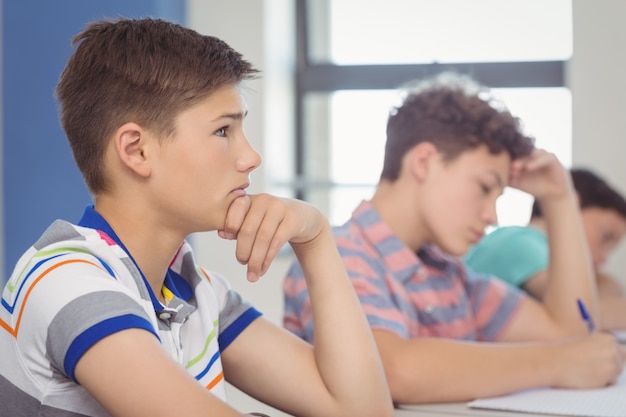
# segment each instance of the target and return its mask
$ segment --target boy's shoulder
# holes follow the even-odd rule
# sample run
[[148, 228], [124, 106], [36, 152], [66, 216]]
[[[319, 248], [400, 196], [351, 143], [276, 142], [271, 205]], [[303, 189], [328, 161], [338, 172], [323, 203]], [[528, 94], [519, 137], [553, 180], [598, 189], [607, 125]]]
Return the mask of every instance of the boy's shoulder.
[[49, 261], [58, 260], [65, 256], [74, 254], [80, 257], [92, 257], [97, 258], [110, 252], [108, 256], [123, 257], [125, 252], [120, 248], [105, 234], [96, 230], [79, 226], [64, 220], [56, 219], [39, 237], [22, 255], [17, 262], [11, 277], [13, 278], [29, 266], [37, 267]]
[[79, 226], [64, 220], [55, 220], [24, 253], [17, 262], [5, 286], [4, 297], [17, 298], [24, 296], [28, 288], [38, 286], [39, 278], [46, 276], [59, 276], [59, 271], [72, 271], [72, 274], [64, 273], [63, 278], [67, 280], [78, 271], [82, 273], [92, 271], [94, 275], [104, 275], [119, 279], [119, 270], [126, 269], [124, 260], [125, 252], [103, 233], [96, 230]]
[[29, 251], [41, 252], [43, 251], [48, 254], [58, 253], [64, 250], [84, 253], [95, 252], [93, 253], [111, 251], [119, 257], [123, 257], [127, 256], [124, 250], [116, 244], [114, 240], [104, 232], [91, 228], [77, 225], [65, 220], [57, 219], [49, 226], [33, 244]]
[[340, 251], [347, 250], [370, 252], [382, 242], [389, 239], [395, 239], [396, 237], [384, 220], [369, 201], [362, 201], [355, 209], [349, 219], [341, 225], [332, 227], [332, 230], [335, 241]]

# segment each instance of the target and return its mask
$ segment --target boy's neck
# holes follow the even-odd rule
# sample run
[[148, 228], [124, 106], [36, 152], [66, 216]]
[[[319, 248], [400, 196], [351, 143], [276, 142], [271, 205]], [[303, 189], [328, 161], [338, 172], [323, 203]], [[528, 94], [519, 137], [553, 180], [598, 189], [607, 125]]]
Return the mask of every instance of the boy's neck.
[[408, 247], [415, 252], [424, 245], [429, 243], [425, 231], [427, 228], [420, 224], [420, 220], [418, 208], [414, 205], [414, 198], [403, 191], [399, 181], [393, 183], [387, 182], [381, 182], [378, 186], [375, 193], [370, 202], [387, 225], [396, 236]]
[[111, 204], [105, 199], [98, 199], [95, 208], [115, 232], [145, 277], [156, 297], [163, 303], [162, 288], [170, 263], [180, 246], [182, 239], [169, 239], [167, 231], [162, 228], [158, 222], [151, 222], [145, 215], [141, 215], [142, 210], [137, 210], [133, 213], [133, 209], [126, 206], [121, 210], [121, 205]]

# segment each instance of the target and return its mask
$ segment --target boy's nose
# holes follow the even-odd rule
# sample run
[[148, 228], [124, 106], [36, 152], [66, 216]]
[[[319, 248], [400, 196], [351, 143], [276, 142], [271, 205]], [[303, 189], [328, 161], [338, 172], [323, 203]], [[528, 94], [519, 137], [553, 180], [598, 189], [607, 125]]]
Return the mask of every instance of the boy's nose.
[[495, 203], [493, 204], [488, 204], [483, 211], [483, 219], [487, 224], [488, 226], [497, 224], [497, 214], [496, 205]]
[[242, 171], [251, 171], [259, 167], [262, 161], [261, 156], [248, 141], [246, 141], [244, 155], [238, 160], [239, 169]]

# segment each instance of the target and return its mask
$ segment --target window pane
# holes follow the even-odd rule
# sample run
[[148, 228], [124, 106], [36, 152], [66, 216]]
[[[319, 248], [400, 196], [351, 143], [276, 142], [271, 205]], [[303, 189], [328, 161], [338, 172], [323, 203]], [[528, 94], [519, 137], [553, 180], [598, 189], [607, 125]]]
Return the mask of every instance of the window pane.
[[[571, 94], [568, 88], [534, 89], [524, 88], [526, 89], [493, 89], [494, 93], [505, 103], [511, 112], [522, 120], [527, 133], [535, 137], [537, 146], [555, 154], [566, 168], [572, 165], [572, 145]], [[498, 200], [497, 204], [498, 224], [502, 226], [511, 225], [524, 225], [529, 221], [533, 199], [530, 195], [516, 189], [507, 188], [504, 193]]]
[[[344, 222], [360, 200], [370, 197], [382, 169], [387, 118], [390, 108], [399, 102], [398, 91], [378, 90], [374, 91], [339, 91], [328, 95], [316, 94], [309, 104], [314, 103], [318, 114], [328, 114], [328, 123], [308, 121], [307, 154], [313, 158], [306, 163], [311, 167], [306, 176], [314, 183], [326, 184], [332, 188], [330, 194], [318, 187], [310, 196], [310, 201], [326, 211], [332, 223]], [[503, 101], [512, 113], [522, 119], [526, 132], [535, 136], [537, 146], [556, 154], [564, 165], [571, 166], [571, 96], [569, 90], [564, 88], [537, 88], [533, 89], [492, 89], [493, 93]], [[498, 202], [498, 216], [500, 225], [524, 224], [528, 219], [533, 198], [519, 190], [507, 189]], [[328, 135], [322, 130], [327, 126]]]
[[571, 93], [569, 88], [524, 88], [492, 89], [493, 93], [506, 104], [510, 112], [521, 119], [527, 133], [535, 137], [537, 147], [545, 149], [556, 154], [564, 165], [570, 166], [572, 159], [571, 139], [572, 135], [571, 104]]
[[310, 19], [311, 59], [318, 62], [333, 62], [339, 64], [374, 64], [452, 62], [474, 62], [564, 60], [572, 55], [572, 10], [571, 0], [436, 0], [388, 0], [383, 2], [375, 0], [358, 0], [324, 1], [312, 0], [308, 2]]
[[341, 183], [360, 184], [364, 183], [376, 184], [382, 170], [383, 158], [386, 135], [386, 124], [389, 112], [392, 106], [398, 104], [399, 96], [396, 91], [384, 90], [360, 90], [356, 91], [340, 91], [331, 95], [331, 115], [330, 132], [331, 138], [330, 153], [331, 159], [330, 170], [332, 180]]

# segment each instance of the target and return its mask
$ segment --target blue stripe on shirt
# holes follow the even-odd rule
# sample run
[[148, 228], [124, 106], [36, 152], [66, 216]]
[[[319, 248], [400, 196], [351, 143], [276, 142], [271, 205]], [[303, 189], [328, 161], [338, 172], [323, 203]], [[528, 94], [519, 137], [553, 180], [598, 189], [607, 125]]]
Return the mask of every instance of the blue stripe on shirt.
[[257, 318], [261, 316], [261, 313], [253, 307], [250, 307], [219, 335], [218, 339], [218, 343], [220, 347], [220, 352], [227, 348], [234, 339], [253, 321]]
[[77, 382], [74, 374], [76, 365], [78, 361], [87, 350], [99, 341], [110, 335], [120, 331], [132, 328], [137, 328], [146, 330], [154, 334], [159, 339], [158, 334], [150, 322], [143, 318], [132, 314], [128, 314], [111, 318], [98, 323], [87, 329], [75, 338], [69, 347], [64, 360], [64, 368], [67, 375], [72, 379]]

